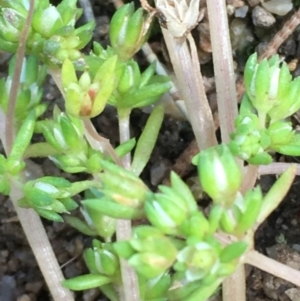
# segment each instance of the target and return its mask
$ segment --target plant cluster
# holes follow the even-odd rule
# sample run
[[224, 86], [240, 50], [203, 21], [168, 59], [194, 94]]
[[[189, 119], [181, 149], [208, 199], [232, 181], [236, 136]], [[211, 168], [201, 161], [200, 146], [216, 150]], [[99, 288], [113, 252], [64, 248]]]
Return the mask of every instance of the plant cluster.
[[[18, 206], [34, 209], [39, 215], [51, 221], [68, 223], [79, 231], [94, 238], [92, 246], [84, 251], [84, 259], [90, 273], [63, 281], [64, 286], [72, 290], [83, 290], [98, 287], [112, 301], [129, 300], [125, 293], [140, 296], [133, 300], [153, 301], [206, 301], [218, 288], [220, 284], [242, 264], [247, 252], [253, 249], [253, 236], [256, 229], [282, 200], [294, 178], [296, 167], [290, 167], [277, 181], [264, 197], [259, 186], [242, 193], [243, 171], [235, 156], [254, 164], [268, 164], [272, 161], [271, 152], [299, 156], [299, 138], [288, 119], [300, 106], [298, 97], [299, 79], [292, 80], [287, 66], [276, 57], [257, 63], [256, 55], [250, 56], [245, 71], [246, 91], [230, 142], [202, 150], [193, 160], [198, 169], [199, 182], [212, 201], [207, 213], [200, 209], [190, 189], [176, 173], [171, 173], [171, 187], [161, 185], [155, 193], [139, 178], [153, 151], [165, 110], [159, 105], [154, 108], [139, 139], [131, 138], [129, 131], [130, 110], [154, 104], [171, 87], [170, 78], [155, 74], [155, 62], [142, 72], [133, 57], [146, 41], [151, 28], [149, 20], [141, 8], [135, 11], [133, 4], [127, 4], [118, 9], [111, 21], [109, 34], [112, 46], [105, 49], [98, 43], [93, 43], [93, 49], [88, 55], [81, 51], [91, 39], [95, 24], [91, 22], [76, 29], [76, 22], [82, 11], [76, 7], [76, 0], [64, 0], [56, 7], [51, 5], [48, 0], [36, 0], [26, 43], [26, 57], [23, 61], [18, 92], [11, 124], [16, 134], [11, 150], [0, 156], [0, 192], [11, 196], [14, 189], [20, 189], [22, 196], [16, 200]], [[23, 28], [26, 24], [30, 3], [26, 0], [10, 1], [0, 0], [0, 50], [16, 53]], [[63, 171], [69, 173], [85, 172], [90, 175], [89, 180], [72, 182], [60, 177], [48, 176], [26, 179], [27, 159], [47, 156]], [[119, 116], [120, 145], [114, 148], [92, 128], [90, 118], [98, 116], [108, 104], [115, 107]], [[65, 110], [54, 107], [52, 118], [46, 119], [42, 116], [48, 105], [42, 101], [43, 83], [47, 72], [52, 75], [65, 100]], [[0, 81], [0, 105], [3, 116], [7, 118], [11, 90], [16, 64], [15, 56], [11, 61], [7, 78]], [[126, 239], [119, 239], [122, 221], [131, 221], [145, 219], [149, 224], [134, 226]], [[137, 288], [124, 287], [126, 279], [133, 272], [124, 266], [123, 259], [135, 271], [138, 282]], [[37, 133], [42, 134], [45, 141], [32, 143], [32, 136]], [[72, 198], [80, 193], [85, 194], [79, 204]], [[79, 206], [82, 218], [70, 215]], [[2, 142], [7, 150], [5, 137], [1, 136]]]
[[232, 141], [230, 145], [233, 153], [242, 159], [254, 164], [270, 164], [273, 160], [269, 152], [276, 152], [291, 156], [300, 156], [300, 135], [293, 129], [292, 124], [288, 118], [300, 109], [299, 93], [300, 89], [299, 81], [299, 77], [293, 80], [286, 62], [281, 63], [278, 55], [273, 56], [269, 61], [265, 60], [257, 64], [257, 54], [253, 54], [248, 60], [245, 69], [245, 79], [246, 93], [242, 101], [239, 116], [235, 122], [236, 132], [231, 135]]

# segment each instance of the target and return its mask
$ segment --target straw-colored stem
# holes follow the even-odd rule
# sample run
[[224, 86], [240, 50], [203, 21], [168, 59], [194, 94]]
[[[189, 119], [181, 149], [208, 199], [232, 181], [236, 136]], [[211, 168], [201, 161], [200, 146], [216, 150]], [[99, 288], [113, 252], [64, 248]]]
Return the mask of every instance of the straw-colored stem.
[[203, 81], [200, 70], [200, 66], [197, 55], [195, 52], [195, 47], [194, 40], [189, 33], [188, 36], [189, 46], [186, 39], [180, 40], [175, 39], [166, 29], [162, 29], [164, 37], [175, 73], [180, 91], [185, 102], [189, 117], [198, 146], [201, 150], [217, 144], [215, 133], [215, 129], [212, 115], [205, 92]]
[[229, 277], [225, 279], [222, 285], [222, 289], [223, 301], [228, 300], [234, 301], [235, 300], [246, 300], [244, 299], [239, 299], [240, 296], [244, 296], [245, 294], [246, 289], [245, 282], [245, 272], [244, 265], [240, 265], [236, 270], [234, 274]]
[[[213, 58], [215, 75], [218, 107], [222, 142], [226, 143], [230, 141], [230, 133], [234, 131], [234, 121], [238, 113], [237, 106], [237, 100], [235, 80], [235, 75], [233, 66], [232, 51], [229, 33], [226, 5], [225, 0], [208, 0], [207, 5], [210, 28], [210, 32], [213, 54]], [[244, 266], [240, 266], [233, 275], [227, 278], [223, 283], [223, 301], [246, 301], [245, 275]]]
[[299, 287], [300, 287], [300, 271], [294, 269], [288, 266], [268, 257], [254, 250], [248, 252], [244, 260], [244, 262], [256, 267], [275, 276], [285, 280]]
[[207, 5], [209, 20], [211, 41], [213, 53], [214, 70], [215, 74], [217, 96], [218, 108], [222, 141], [223, 143], [227, 143], [230, 139], [229, 134], [235, 130], [234, 121], [238, 113], [237, 104], [237, 100], [235, 80], [235, 75], [233, 66], [232, 51], [229, 33], [226, 5], [225, 0], [212, 0], [207, 1]]
[[[40, 269], [54, 301], [74, 301], [73, 295], [69, 290], [62, 287], [61, 283], [64, 279], [63, 275], [54, 253], [46, 232], [39, 216], [34, 210], [21, 208], [18, 206], [17, 201], [24, 196], [18, 184], [12, 181], [11, 188], [10, 198], [13, 204], [19, 220]], [[39, 167], [35, 165], [33, 170], [29, 171], [27, 167], [24, 173], [33, 175]]]
[[[61, 283], [64, 279], [62, 273], [43, 225], [39, 216], [34, 210], [20, 208], [17, 203], [18, 200], [23, 197], [22, 191], [19, 183], [13, 180], [12, 179], [11, 186], [10, 198], [13, 204], [19, 220], [36, 260], [54, 301], [74, 301], [72, 293], [68, 290], [62, 287]], [[28, 160], [27, 160], [25, 169], [23, 175], [23, 182], [34, 179], [43, 175], [40, 167]], [[5, 121], [6, 117], [4, 112], [0, 109], [0, 140], [1, 140], [5, 151], [7, 151], [7, 146], [5, 136]]]
[[291, 165], [291, 164], [296, 165], [297, 169], [296, 170], [296, 174], [299, 175], [300, 175], [300, 164], [290, 163], [277, 163], [275, 162], [268, 165], [262, 165], [258, 167], [258, 174], [261, 175], [271, 174], [275, 174], [277, 175], [282, 173], [288, 169]]

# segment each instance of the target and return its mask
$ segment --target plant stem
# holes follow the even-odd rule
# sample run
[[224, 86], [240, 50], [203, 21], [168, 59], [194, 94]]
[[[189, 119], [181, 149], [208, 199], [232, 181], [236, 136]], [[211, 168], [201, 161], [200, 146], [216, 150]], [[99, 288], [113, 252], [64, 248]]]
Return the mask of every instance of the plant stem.
[[[125, 259], [121, 259], [120, 262], [121, 266], [122, 282], [123, 287], [120, 296], [122, 301], [139, 301], [140, 299], [139, 285], [137, 276], [133, 268], [129, 266]], [[130, 114], [131, 110], [118, 110], [119, 124], [120, 144], [130, 140]], [[117, 241], [128, 240], [131, 238], [131, 220], [120, 220], [122, 219], [116, 221], [116, 231]], [[123, 165], [126, 169], [130, 170], [131, 164], [131, 154], [129, 153], [122, 158]]]
[[[99, 135], [93, 125], [90, 119], [84, 119], [83, 121], [85, 129], [85, 133], [84, 133], [87, 140], [93, 149], [98, 150], [100, 150], [104, 155], [111, 156], [111, 157], [117, 165], [122, 166], [124, 166], [123, 165], [120, 159], [117, 155], [110, 143], [109, 140]], [[62, 85], [61, 73], [60, 69], [50, 68], [48, 68], [48, 72], [51, 76], [62, 95], [64, 96], [64, 91]]]
[[299, 9], [290, 17], [292, 18], [288, 19], [280, 31], [278, 31], [268, 44], [266, 49], [264, 51], [259, 57], [259, 61], [265, 58], [268, 58], [275, 54], [280, 46], [293, 32], [300, 23], [300, 9]]
[[246, 191], [253, 188], [256, 182], [258, 175], [258, 166], [253, 165], [249, 165], [245, 167], [244, 166], [243, 177], [243, 181], [241, 186], [240, 191], [243, 195], [247, 192]]
[[237, 298], [240, 296], [244, 296], [245, 295], [246, 287], [245, 280], [244, 282], [245, 276], [245, 272], [244, 265], [240, 265], [232, 275], [224, 280], [222, 286], [222, 290], [223, 300], [241, 300]]
[[[74, 301], [72, 293], [68, 290], [62, 287], [61, 283], [64, 279], [60, 268], [40, 218], [38, 214], [31, 209], [24, 209], [19, 207], [17, 203], [18, 200], [23, 197], [19, 182], [11, 181], [11, 187], [10, 198], [14, 206], [16, 212], [29, 244], [40, 268], [54, 301]], [[25, 170], [23, 174], [23, 182], [43, 176], [40, 167], [28, 160], [27, 161]], [[0, 110], [0, 139], [5, 150], [7, 149], [5, 135], [5, 120], [6, 116], [2, 110]]]
[[256, 267], [275, 276], [285, 280], [296, 285], [296, 286], [300, 287], [300, 271], [294, 269], [288, 266], [268, 257], [263, 255], [256, 251], [252, 250], [253, 251], [248, 252], [245, 257], [244, 262]]
[[[130, 140], [130, 116], [131, 110], [123, 109], [125, 110], [118, 110], [119, 127], [120, 143], [121, 144]], [[131, 155], [132, 154], [128, 153], [122, 159], [123, 166], [127, 169], [130, 170], [131, 166]]]
[[230, 141], [229, 134], [235, 130], [234, 121], [238, 113], [237, 104], [237, 100], [235, 80], [235, 75], [233, 66], [232, 51], [229, 33], [226, 5], [225, 0], [211, 0], [207, 2], [207, 7], [209, 19], [210, 31], [215, 75], [217, 96], [218, 108], [220, 123], [221, 134], [223, 143], [226, 143]]
[[215, 128], [212, 115], [205, 92], [202, 76], [200, 70], [200, 66], [194, 41], [190, 34], [188, 34], [189, 48], [186, 40], [176, 40], [166, 29], [162, 28], [162, 30], [174, 70], [178, 83], [179, 88], [185, 102], [189, 117], [199, 149], [205, 149], [218, 143], [215, 136]]
[[[23, 195], [19, 185], [19, 183], [11, 182], [11, 189], [10, 198], [14, 206], [14, 207], [29, 244], [32, 250], [52, 297], [54, 301], [74, 301], [73, 294], [66, 288], [62, 287], [61, 282], [65, 280], [52, 248], [43, 225], [39, 216], [34, 210], [21, 208], [19, 207], [17, 201], [24, 196]], [[39, 167], [35, 165], [33, 170], [29, 172], [28, 167], [26, 168], [24, 174], [30, 174], [34, 177]], [[28, 160], [26, 165], [28, 166]]]
[[[40, 218], [33, 210], [20, 208], [16, 202], [23, 196], [19, 183], [12, 179], [10, 197], [29, 244], [31, 248], [46, 282], [52, 296], [55, 301], [74, 301], [72, 293], [68, 290], [62, 287], [61, 283], [64, 279], [56, 258]], [[16, 65], [9, 97], [8, 107], [6, 116], [0, 109], [0, 138], [7, 155], [9, 155], [15, 138], [14, 119], [14, 112], [18, 93], [22, 67], [25, 51], [27, 38], [34, 10], [34, 0], [30, 0], [30, 4], [27, 18], [21, 35], [16, 58]], [[29, 171], [29, 165], [34, 163], [28, 161], [24, 172], [22, 182], [37, 177], [40, 170], [37, 166]]]
[[280, 174], [287, 170], [292, 164], [297, 166], [296, 173], [298, 175], [300, 175], [300, 164], [290, 163], [272, 163], [269, 165], [262, 165], [258, 167], [258, 173], [259, 175], [272, 174]]
[[[237, 104], [237, 99], [234, 68], [233, 69], [232, 51], [229, 33], [227, 12], [226, 8], [226, 4], [224, 0], [207, 0], [207, 5], [209, 20], [211, 40], [213, 53], [213, 58], [216, 84], [218, 108], [222, 141], [222, 143], [230, 142], [230, 133], [234, 131], [234, 121], [238, 113]], [[233, 275], [232, 275], [223, 282], [223, 301], [246, 301], [246, 291], [244, 266], [240, 265], [237, 269]]]
[[[115, 163], [126, 168], [130, 169], [131, 160], [130, 155], [122, 158], [122, 161], [118, 158], [108, 140], [98, 135], [90, 120], [84, 120], [85, 131], [85, 135], [91, 146], [96, 149], [108, 154], [114, 159]], [[123, 287], [120, 292], [120, 301], [140, 301], [138, 280], [135, 271], [129, 266], [125, 260], [121, 259], [121, 268]], [[124, 142], [130, 139], [129, 122], [129, 112], [123, 111], [125, 112], [119, 112], [120, 143]], [[127, 220], [117, 220], [116, 225], [117, 240], [123, 240], [130, 239], [131, 235], [131, 222]], [[61, 79], [61, 74], [59, 69], [49, 69], [48, 71], [51, 75], [57, 86], [64, 96]]]
[[20, 80], [22, 67], [25, 51], [27, 38], [34, 11], [35, 0], [30, 0], [30, 4], [28, 13], [27, 18], [22, 31], [16, 55], [16, 61], [15, 68], [13, 76], [12, 84], [9, 95], [8, 106], [6, 116], [5, 134], [6, 148], [6, 154], [9, 155], [11, 150], [14, 139], [14, 114], [19, 87]]
[[116, 153], [109, 141], [109, 140], [99, 135], [93, 125], [90, 119], [86, 119], [88, 120], [83, 120], [84, 126], [84, 134], [91, 147], [96, 150], [100, 150], [106, 157], [111, 157], [117, 165], [122, 166], [123, 166], [123, 164], [121, 160]]

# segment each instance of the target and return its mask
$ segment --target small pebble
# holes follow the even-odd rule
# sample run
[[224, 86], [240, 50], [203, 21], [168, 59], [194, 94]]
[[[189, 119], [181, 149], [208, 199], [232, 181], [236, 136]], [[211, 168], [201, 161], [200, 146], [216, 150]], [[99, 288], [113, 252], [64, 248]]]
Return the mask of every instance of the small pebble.
[[8, 257], [9, 255], [9, 251], [7, 250], [1, 250], [0, 252], [0, 256], [1, 260]]
[[299, 252], [300, 252], [300, 244], [293, 244], [292, 247], [293, 249]]
[[99, 299], [95, 299], [99, 296], [99, 292], [100, 293], [98, 289], [90, 289], [92, 290], [85, 291], [83, 294], [82, 300], [85, 301], [94, 301]]
[[17, 301], [32, 301], [29, 295], [25, 294], [27, 295], [23, 295], [17, 298]]
[[263, 2], [262, 5], [265, 9], [272, 13], [277, 15], [282, 16], [286, 15], [293, 7], [292, 1], [290, 0], [270, 0], [272, 1]]
[[300, 299], [300, 289], [298, 288], [291, 288], [287, 290], [286, 289], [285, 293], [290, 299], [292, 301], [299, 301]]
[[235, 17], [238, 18], [245, 18], [248, 12], [249, 8], [248, 6], [244, 6], [237, 8], [235, 11]]
[[44, 281], [37, 281], [33, 282], [30, 282], [25, 285], [26, 292], [31, 292], [35, 294], [35, 295], [40, 291], [44, 284]]
[[297, 226], [298, 225], [298, 221], [296, 219], [292, 219], [291, 222], [291, 223], [293, 226]]
[[292, 39], [288, 39], [280, 48], [280, 53], [286, 56], [295, 56], [297, 48], [296, 42]]
[[162, 182], [163, 179], [167, 173], [170, 169], [170, 163], [165, 160], [159, 160], [151, 167], [150, 176], [151, 181], [150, 179], [152, 185], [155, 186]]
[[263, 8], [259, 6], [257, 6], [253, 9], [252, 14], [252, 19], [255, 26], [264, 27], [266, 27], [267, 28], [272, 26], [276, 21], [275, 17], [269, 12]]
[[9, 276], [5, 275], [1, 277], [0, 284], [0, 300], [3, 301], [14, 301], [14, 292], [16, 288], [16, 281], [14, 278], [14, 276]]
[[233, 50], [242, 50], [250, 44], [254, 39], [253, 35], [247, 26], [246, 19], [236, 18], [231, 22], [230, 27], [230, 36]]
[[227, 8], [227, 13], [230, 17], [231, 16], [235, 13], [235, 7], [232, 5], [227, 5], [226, 10]]
[[252, 7], [253, 7], [260, 4], [261, 2], [261, 0], [248, 0], [249, 5]]

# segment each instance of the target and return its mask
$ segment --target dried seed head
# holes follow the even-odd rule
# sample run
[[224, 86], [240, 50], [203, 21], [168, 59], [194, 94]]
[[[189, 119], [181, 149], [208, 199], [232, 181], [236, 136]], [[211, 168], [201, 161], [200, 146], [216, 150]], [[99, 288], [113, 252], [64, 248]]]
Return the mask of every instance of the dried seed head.
[[165, 17], [166, 23], [168, 29], [175, 38], [180, 38], [186, 35], [198, 24], [200, 16], [199, 8], [200, 0], [156, 0], [156, 8], [163, 13]]

